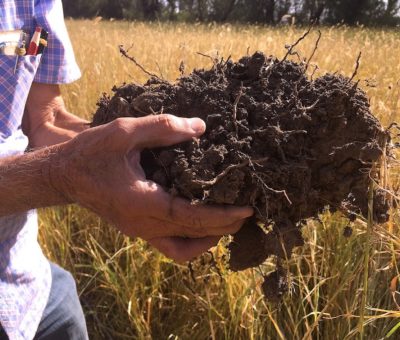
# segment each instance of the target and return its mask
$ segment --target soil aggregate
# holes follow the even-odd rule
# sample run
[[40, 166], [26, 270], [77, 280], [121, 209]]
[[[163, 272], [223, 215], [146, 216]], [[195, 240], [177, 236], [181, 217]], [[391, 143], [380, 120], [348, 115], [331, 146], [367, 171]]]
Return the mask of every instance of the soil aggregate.
[[[316, 218], [328, 205], [331, 211], [342, 211], [352, 220], [357, 216], [368, 217], [368, 194], [372, 166], [382, 157], [389, 136], [371, 112], [366, 94], [349, 78], [336, 74], [327, 74], [315, 79], [306, 76], [306, 63], [268, 57], [259, 51], [238, 61], [215, 61], [211, 69], [198, 69], [187, 75], [182, 75], [174, 84], [153, 76], [143, 85], [129, 83], [114, 87], [112, 96], [102, 95], [91, 126], [105, 124], [119, 117], [141, 117], [152, 114], [167, 113], [182, 117], [200, 117], [206, 122], [207, 130], [201, 138], [171, 147], [143, 151], [141, 162], [147, 177], [161, 185], [167, 190], [190, 200], [195, 204], [224, 204], [255, 207], [255, 214], [234, 237], [229, 246], [230, 254], [229, 265], [232, 270], [237, 271], [260, 265], [271, 255], [281, 259], [289, 258], [294, 248], [304, 243], [300, 228], [306, 219]], [[286, 271], [278, 264], [277, 270], [266, 277], [262, 288], [267, 298], [274, 302], [287, 290]], [[374, 195], [373, 217], [378, 224], [387, 221], [389, 206], [384, 192], [376, 188]]]

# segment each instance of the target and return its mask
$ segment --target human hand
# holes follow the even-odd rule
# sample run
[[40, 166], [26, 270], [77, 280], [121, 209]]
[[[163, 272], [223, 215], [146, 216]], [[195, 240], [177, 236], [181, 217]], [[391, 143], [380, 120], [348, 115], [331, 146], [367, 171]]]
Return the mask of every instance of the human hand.
[[61, 90], [59, 85], [38, 83], [34, 82], [30, 88], [29, 95], [26, 102], [22, 125], [23, 132], [29, 139], [30, 147], [36, 148], [48, 146], [64, 142], [74, 137], [79, 133], [87, 129], [89, 126], [88, 122], [68, 112], [61, 94]]
[[69, 201], [78, 203], [88, 208], [115, 225], [123, 233], [132, 237], [141, 237], [170, 257], [178, 261], [188, 260], [200, 254], [216, 244], [221, 236], [237, 232], [246, 218], [253, 214], [252, 208], [240, 207], [193, 205], [187, 200], [172, 196], [155, 183], [146, 179], [140, 164], [140, 153], [142, 149], [173, 145], [200, 136], [205, 130], [205, 123], [198, 118], [190, 119], [180, 118], [169, 115], [158, 115], [139, 118], [120, 118], [108, 124], [84, 131], [72, 140], [61, 145], [51, 169], [50, 175], [57, 190], [67, 195]]

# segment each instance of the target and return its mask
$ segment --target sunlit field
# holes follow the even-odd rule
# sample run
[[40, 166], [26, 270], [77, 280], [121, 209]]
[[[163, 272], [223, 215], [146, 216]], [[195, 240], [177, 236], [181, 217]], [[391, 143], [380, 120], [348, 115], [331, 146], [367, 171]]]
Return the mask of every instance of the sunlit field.
[[[274, 269], [268, 262], [257, 270], [232, 273], [224, 265], [224, 247], [220, 246], [213, 250], [215, 263], [209, 253], [193, 263], [194, 272], [191, 276], [187, 265], [176, 265], [142, 241], [127, 239], [86, 210], [71, 206], [41, 211], [41, 242], [48, 257], [71, 271], [75, 277], [87, 320], [91, 339], [324, 339], [367, 339], [400, 338], [400, 306], [399, 289], [400, 225], [398, 211], [394, 210], [389, 224], [370, 227], [363, 221], [354, 222], [352, 236], [344, 237], [343, 231], [350, 221], [338, 214], [332, 215], [328, 211], [317, 221], [309, 221], [303, 230], [306, 246], [297, 249], [287, 265], [290, 270], [290, 291], [279, 305], [268, 304], [264, 299], [260, 287], [264, 275]], [[131, 62], [119, 56], [118, 45], [122, 44], [149, 71], [171, 81], [179, 76], [179, 64], [184, 61], [187, 73], [194, 68], [211, 67], [211, 61], [197, 52], [212, 56], [237, 58], [257, 50], [282, 58], [286, 52], [285, 45], [294, 42], [305, 30], [300, 28], [270, 28], [259, 26], [149, 24], [95, 21], [68, 21], [69, 31], [83, 76], [75, 83], [62, 88], [69, 110], [89, 120], [96, 109], [96, 102], [103, 92], [110, 93], [113, 85], [125, 82], [144, 82], [148, 77]], [[360, 28], [322, 28], [322, 38], [312, 63], [318, 66], [315, 76], [328, 72], [337, 72], [349, 76], [353, 73], [358, 53], [363, 52], [356, 79], [369, 96], [372, 110], [386, 127], [393, 121], [400, 121], [400, 31], [375, 30]], [[398, 188], [400, 176], [395, 163], [385, 169], [381, 184], [389, 190]], [[318, 35], [315, 29], [296, 49], [304, 59], [311, 55]]]

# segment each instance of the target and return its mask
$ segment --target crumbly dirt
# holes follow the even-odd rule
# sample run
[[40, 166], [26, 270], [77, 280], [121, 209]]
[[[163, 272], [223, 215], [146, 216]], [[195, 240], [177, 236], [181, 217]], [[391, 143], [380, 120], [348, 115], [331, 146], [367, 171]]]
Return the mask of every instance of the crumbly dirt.
[[[144, 85], [130, 83], [113, 88], [113, 97], [104, 95], [100, 100], [91, 126], [104, 124], [118, 117], [140, 117], [151, 114], [169, 113], [181, 117], [200, 117], [206, 122], [207, 130], [201, 138], [172, 147], [143, 151], [141, 161], [147, 176], [168, 190], [199, 204], [251, 205], [256, 213], [234, 237], [230, 246], [230, 268], [235, 271], [259, 265], [272, 255], [285, 259], [290, 257], [293, 248], [302, 245], [301, 225], [304, 220], [315, 217], [328, 205], [332, 211], [339, 210], [353, 217], [359, 215], [368, 216], [368, 190], [372, 165], [380, 159], [389, 136], [370, 111], [367, 95], [351, 79], [335, 74], [326, 74], [314, 80], [307, 78], [304, 64], [268, 57], [257, 51], [254, 55], [244, 57], [237, 62], [227, 61], [215, 62], [212, 68], [196, 70], [172, 83], [153, 77]], [[280, 295], [286, 284], [280, 268], [268, 277], [263, 287], [270, 299]], [[388, 206], [384, 192], [377, 190], [374, 195], [374, 220], [379, 223], [388, 220]]]

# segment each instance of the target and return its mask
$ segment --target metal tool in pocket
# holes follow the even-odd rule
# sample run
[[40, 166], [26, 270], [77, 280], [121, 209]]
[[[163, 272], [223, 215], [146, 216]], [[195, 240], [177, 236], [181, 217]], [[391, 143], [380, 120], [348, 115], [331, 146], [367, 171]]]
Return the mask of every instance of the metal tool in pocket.
[[20, 56], [23, 56], [27, 53], [25, 48], [28, 37], [26, 33], [22, 30], [14, 30], [12, 31], [6, 31], [0, 32], [0, 55], [16, 56], [16, 60], [14, 68], [14, 74], [15, 74]]
[[21, 33], [21, 38], [19, 44], [16, 49], [15, 51], [16, 55], [16, 60], [14, 68], [14, 74], [15, 74], [17, 69], [18, 63], [20, 57], [26, 55], [26, 48], [27, 34], [24, 32]]
[[15, 55], [15, 49], [19, 42], [21, 37], [22, 30], [15, 30], [13, 31], [0, 31], [0, 54], [5, 55]]

